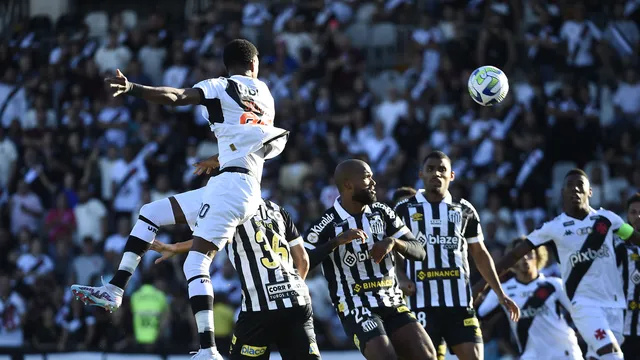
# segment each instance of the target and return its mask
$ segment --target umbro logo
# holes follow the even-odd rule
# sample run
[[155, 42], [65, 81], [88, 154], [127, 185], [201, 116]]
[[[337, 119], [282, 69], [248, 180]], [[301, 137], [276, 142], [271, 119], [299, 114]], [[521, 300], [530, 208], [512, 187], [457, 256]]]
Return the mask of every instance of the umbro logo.
[[570, 230], [566, 230], [564, 234], [564, 236], [568, 236], [573, 235], [573, 232]]

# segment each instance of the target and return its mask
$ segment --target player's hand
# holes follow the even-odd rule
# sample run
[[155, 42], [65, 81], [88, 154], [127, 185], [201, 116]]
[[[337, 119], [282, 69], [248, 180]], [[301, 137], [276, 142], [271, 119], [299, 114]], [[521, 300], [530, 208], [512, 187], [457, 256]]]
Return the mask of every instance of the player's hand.
[[367, 234], [363, 230], [359, 229], [350, 229], [340, 234], [336, 239], [338, 246], [347, 244], [355, 240], [359, 239], [361, 243], [365, 243], [367, 238]]
[[205, 160], [201, 161], [200, 161], [192, 165], [197, 168], [194, 172], [195, 175], [209, 174], [214, 170], [220, 166], [219, 162], [219, 158], [217, 154]]
[[514, 301], [504, 294], [500, 299], [500, 304], [504, 306], [505, 306], [509, 313], [511, 321], [518, 321], [520, 316], [520, 310], [519, 308]]
[[415, 294], [416, 290], [416, 286], [414, 282], [408, 279], [403, 279], [399, 278], [399, 288], [404, 292], [402, 293], [406, 296], [412, 296]]
[[370, 256], [375, 262], [379, 264], [386, 255], [390, 253], [393, 249], [395, 245], [395, 239], [390, 237], [386, 237], [381, 241], [375, 242], [370, 252]]
[[115, 97], [130, 91], [132, 87], [132, 83], [128, 82], [127, 78], [123, 75], [119, 69], [116, 69], [116, 77], [105, 78], [104, 81], [108, 84], [110, 89], [113, 92], [111, 96]]
[[159, 253], [163, 256], [155, 260], [155, 264], [158, 264], [164, 261], [169, 259], [177, 254], [174, 248], [174, 244], [166, 244], [161, 242], [155, 239], [151, 244], [150, 249]]

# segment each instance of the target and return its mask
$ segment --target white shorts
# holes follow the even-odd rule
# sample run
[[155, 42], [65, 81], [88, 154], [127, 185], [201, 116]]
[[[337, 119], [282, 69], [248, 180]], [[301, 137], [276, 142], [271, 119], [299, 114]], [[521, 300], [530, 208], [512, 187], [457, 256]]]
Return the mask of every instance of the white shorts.
[[192, 231], [195, 229], [195, 225], [202, 202], [203, 196], [205, 191], [205, 187], [201, 187], [201, 188], [194, 190], [174, 195], [173, 196], [179, 205], [184, 215], [188, 225]]
[[254, 176], [240, 173], [225, 172], [210, 179], [204, 189], [201, 198], [201, 205], [198, 210], [193, 232], [193, 236], [202, 238], [213, 243], [220, 251], [226, 244], [231, 241], [236, 231], [236, 227], [244, 223], [256, 214], [262, 200], [259, 182]]
[[582, 337], [588, 345], [588, 352], [594, 354], [601, 348], [609, 344], [622, 344], [623, 340], [624, 309], [620, 308], [606, 308], [576, 304], [571, 308], [571, 316], [574, 323]]

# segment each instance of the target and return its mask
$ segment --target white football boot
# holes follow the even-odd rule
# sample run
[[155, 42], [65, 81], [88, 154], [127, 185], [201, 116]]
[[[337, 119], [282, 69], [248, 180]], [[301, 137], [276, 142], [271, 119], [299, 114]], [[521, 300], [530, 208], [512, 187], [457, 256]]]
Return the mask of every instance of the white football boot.
[[111, 312], [116, 310], [122, 305], [122, 295], [116, 293], [118, 289], [114, 286], [110, 284], [105, 284], [103, 279], [102, 281], [102, 286], [98, 287], [84, 286], [75, 284], [71, 286], [71, 290], [76, 300], [80, 300], [86, 305], [91, 305], [101, 307]]
[[191, 360], [224, 360], [224, 359], [219, 353], [216, 348], [209, 348], [207, 349], [201, 349], [196, 353], [192, 352], [193, 356], [192, 356]]

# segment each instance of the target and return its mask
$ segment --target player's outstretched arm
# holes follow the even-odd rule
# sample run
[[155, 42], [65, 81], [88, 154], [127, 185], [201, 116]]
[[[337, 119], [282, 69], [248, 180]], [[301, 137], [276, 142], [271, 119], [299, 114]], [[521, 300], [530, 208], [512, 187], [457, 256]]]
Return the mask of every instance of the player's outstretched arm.
[[158, 264], [178, 254], [184, 253], [188, 253], [192, 246], [193, 240], [189, 240], [184, 242], [180, 242], [175, 244], [166, 244], [161, 242], [155, 239], [151, 245], [150, 249], [159, 253], [163, 256], [155, 261], [155, 264]]
[[501, 304], [505, 305], [510, 314], [510, 318], [514, 321], [518, 320], [520, 311], [518, 307], [505, 293], [501, 286], [495, 266], [491, 256], [485, 246], [483, 240], [469, 244], [469, 251], [482, 277], [489, 285], [495, 293]]
[[[495, 271], [498, 276], [501, 276], [514, 266], [516, 262], [530, 252], [534, 247], [530, 241], [525, 240], [508, 253], [504, 255], [495, 267]], [[487, 282], [481, 279], [479, 282], [474, 285], [472, 290], [474, 299], [479, 294], [485, 290], [487, 286]]]
[[126, 94], [143, 99], [147, 101], [163, 105], [177, 106], [188, 105], [199, 105], [203, 100], [203, 95], [202, 90], [194, 88], [189, 88], [183, 89], [168, 87], [152, 87], [129, 82], [125, 76], [117, 69], [115, 77], [107, 78], [104, 80], [109, 86], [114, 97], [118, 96], [122, 94]]
[[367, 237], [366, 233], [362, 230], [358, 229], [350, 229], [322, 244], [317, 246], [313, 249], [308, 249], [307, 251], [310, 263], [309, 269], [312, 269], [318, 265], [328, 257], [338, 246], [346, 244], [357, 239], [364, 243], [366, 241]]
[[374, 244], [371, 251], [371, 256], [376, 263], [380, 263], [387, 254], [394, 250], [409, 260], [422, 261], [426, 258], [426, 251], [424, 247], [415, 237], [411, 232], [407, 232], [398, 238], [388, 237]]

